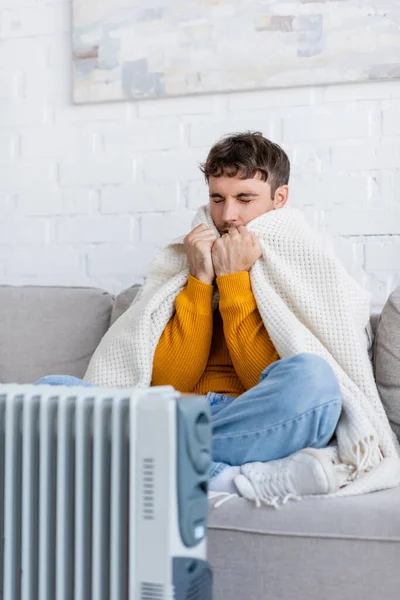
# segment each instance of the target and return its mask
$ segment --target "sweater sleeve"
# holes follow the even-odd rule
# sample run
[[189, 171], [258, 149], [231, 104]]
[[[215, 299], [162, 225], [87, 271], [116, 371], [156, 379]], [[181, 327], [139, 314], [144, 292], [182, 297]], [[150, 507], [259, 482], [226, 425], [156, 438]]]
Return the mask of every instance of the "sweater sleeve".
[[206, 284], [189, 274], [188, 284], [177, 297], [175, 303], [176, 311], [165, 327], [155, 351], [151, 385], [172, 385], [178, 392], [189, 392], [194, 389], [206, 368], [211, 346], [213, 326], [213, 314], [212, 307], [213, 285]]
[[247, 270], [218, 277], [216, 281], [220, 292], [220, 301], [219, 308], [223, 321], [225, 338], [236, 373], [246, 389], [253, 387], [258, 383], [262, 372], [268, 365], [278, 360], [279, 356], [262, 321], [251, 287], [250, 277]]

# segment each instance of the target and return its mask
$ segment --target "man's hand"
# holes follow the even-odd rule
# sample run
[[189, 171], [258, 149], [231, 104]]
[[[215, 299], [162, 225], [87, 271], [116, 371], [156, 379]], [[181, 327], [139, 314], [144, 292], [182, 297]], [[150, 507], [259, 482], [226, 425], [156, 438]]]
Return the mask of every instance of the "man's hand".
[[184, 246], [186, 249], [191, 274], [198, 279], [208, 284], [212, 284], [214, 280], [215, 275], [211, 253], [212, 248], [214, 243], [218, 238], [217, 234], [211, 229], [202, 223], [184, 237]]
[[239, 226], [239, 229], [234, 228], [220, 238], [216, 240], [212, 248], [212, 259], [216, 276], [218, 277], [227, 274], [243, 271], [249, 271], [254, 264], [262, 255], [261, 248], [257, 236], [249, 231], [245, 226]]

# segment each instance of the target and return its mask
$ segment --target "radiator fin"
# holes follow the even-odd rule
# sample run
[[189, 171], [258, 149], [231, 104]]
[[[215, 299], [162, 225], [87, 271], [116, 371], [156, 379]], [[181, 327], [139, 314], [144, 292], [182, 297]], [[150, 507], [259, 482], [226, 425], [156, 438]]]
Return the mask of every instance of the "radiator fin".
[[95, 598], [101, 600], [108, 598], [109, 583], [110, 547], [110, 467], [110, 424], [111, 412], [110, 399], [97, 399], [94, 405], [93, 430], [93, 498], [92, 508], [93, 514], [92, 551], [92, 591]]
[[39, 471], [39, 397], [33, 397], [29, 403], [24, 406], [22, 418], [22, 487], [23, 491], [22, 498], [22, 598], [36, 599], [38, 590], [38, 559], [39, 549], [38, 545], [39, 535], [39, 479], [37, 475]]
[[92, 548], [92, 501], [93, 439], [92, 433], [93, 427], [93, 401], [83, 398], [78, 398], [76, 409], [76, 435], [75, 458], [76, 471], [75, 494], [75, 563], [74, 567], [75, 581], [75, 600], [86, 600], [92, 597], [92, 581], [90, 576]]
[[119, 399], [115, 401], [111, 425], [112, 429], [111, 470], [111, 538], [110, 542], [111, 554], [110, 599], [127, 598], [128, 592], [128, 581], [129, 565], [128, 561], [129, 551], [129, 480], [128, 476], [129, 470], [129, 407], [127, 399]]
[[13, 403], [6, 402], [5, 419], [5, 449], [4, 506], [4, 532], [2, 536], [4, 540], [4, 585], [3, 592], [4, 598], [20, 598], [21, 592], [21, 579], [19, 575], [21, 571], [21, 538], [22, 488], [21, 484], [22, 466], [22, 396], [16, 396]]
[[74, 580], [73, 559], [74, 529], [74, 486], [75, 454], [74, 450], [73, 425], [75, 414], [75, 403], [73, 398], [68, 398], [66, 402], [60, 403], [58, 411], [57, 426], [57, 472], [56, 495], [56, 600], [68, 600], [73, 597], [73, 584]]
[[56, 521], [57, 445], [57, 438], [56, 434], [57, 426], [58, 402], [57, 397], [45, 397], [41, 397], [39, 424], [40, 450], [40, 464], [39, 479], [40, 483], [39, 520], [41, 526], [39, 541], [39, 600], [51, 600], [55, 598]]

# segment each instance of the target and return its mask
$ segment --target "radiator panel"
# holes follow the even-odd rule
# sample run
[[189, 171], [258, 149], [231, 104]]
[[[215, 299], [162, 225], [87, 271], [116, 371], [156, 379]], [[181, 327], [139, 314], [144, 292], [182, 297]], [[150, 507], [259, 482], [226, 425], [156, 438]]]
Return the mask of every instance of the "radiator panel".
[[[3, 385], [0, 389], [0, 541], [0, 600], [133, 600], [153, 598], [160, 600], [181, 600], [176, 587], [176, 558], [205, 561], [205, 539], [192, 548], [187, 548], [180, 537], [177, 490], [177, 403], [180, 395], [169, 386], [144, 390], [37, 386]], [[191, 591], [198, 589], [198, 583], [192, 582]]]

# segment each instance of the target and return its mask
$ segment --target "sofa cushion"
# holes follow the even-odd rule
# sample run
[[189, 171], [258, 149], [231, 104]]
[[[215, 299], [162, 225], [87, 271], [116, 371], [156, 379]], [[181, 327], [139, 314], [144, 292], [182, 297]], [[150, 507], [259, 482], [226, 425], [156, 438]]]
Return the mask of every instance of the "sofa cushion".
[[279, 510], [264, 506], [256, 508], [254, 504], [240, 498], [231, 499], [218, 508], [209, 509], [208, 556], [214, 571], [214, 600], [241, 600], [245, 598], [262, 598], [306, 600], [326, 598], [345, 600], [364, 598], [394, 600], [399, 597], [400, 519], [400, 487], [366, 495], [343, 498], [305, 499], [299, 502], [291, 501]]
[[389, 297], [383, 309], [376, 331], [374, 349], [375, 375], [378, 388], [381, 398], [391, 425], [397, 436], [400, 440], [400, 287], [398, 287]]
[[23, 286], [25, 287], [0, 286], [0, 383], [24, 383], [33, 382], [44, 375], [55, 374], [64, 374], [83, 377], [92, 355], [109, 326], [113, 302], [113, 296], [101, 290], [90, 288]]
[[111, 317], [111, 325], [127, 310], [132, 303], [138, 292], [141, 287], [140, 284], [136, 284], [121, 292], [115, 299]]

